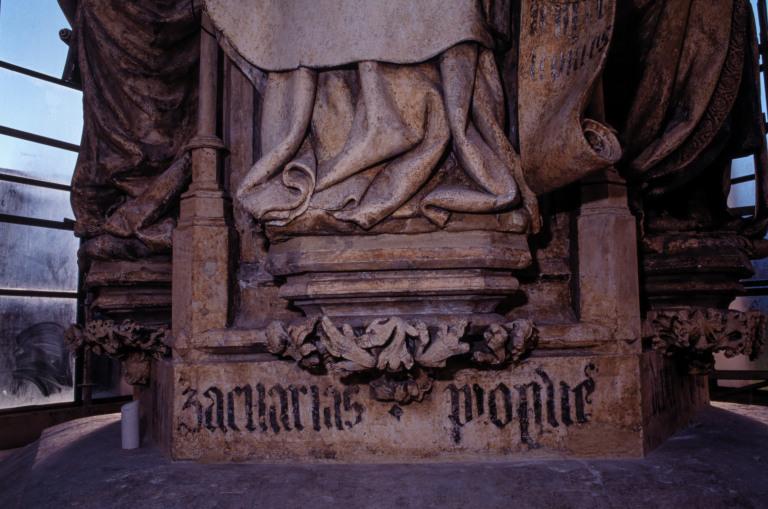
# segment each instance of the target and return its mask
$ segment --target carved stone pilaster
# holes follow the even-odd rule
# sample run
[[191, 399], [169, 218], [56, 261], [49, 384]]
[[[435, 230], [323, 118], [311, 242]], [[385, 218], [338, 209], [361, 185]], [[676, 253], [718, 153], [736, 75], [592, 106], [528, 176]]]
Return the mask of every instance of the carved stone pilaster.
[[231, 231], [227, 220], [231, 204], [219, 181], [219, 172], [224, 145], [217, 134], [218, 46], [212, 33], [208, 18], [204, 15], [200, 41], [199, 95], [197, 133], [187, 146], [192, 158], [192, 183], [181, 199], [179, 224], [174, 234], [172, 294], [173, 298], [172, 319], [174, 348], [181, 349], [195, 346], [194, 339], [197, 333], [207, 330], [225, 327], [228, 321], [229, 303]]
[[675, 356], [686, 362], [691, 373], [706, 373], [714, 367], [714, 353], [722, 352], [728, 357], [739, 355], [747, 355], [751, 359], [755, 359], [760, 353], [765, 343], [768, 324], [765, 315], [756, 311], [743, 312], [734, 310], [723, 310], [708, 308], [669, 308], [650, 311], [645, 320], [643, 328], [643, 338], [651, 343], [654, 349], [664, 352], [667, 356]]

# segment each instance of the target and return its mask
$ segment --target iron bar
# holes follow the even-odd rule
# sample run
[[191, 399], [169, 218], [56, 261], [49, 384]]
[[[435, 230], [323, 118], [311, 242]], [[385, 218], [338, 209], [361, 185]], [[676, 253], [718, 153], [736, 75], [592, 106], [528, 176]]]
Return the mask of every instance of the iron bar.
[[65, 87], [80, 91], [82, 89], [74, 83], [42, 73], [20, 66], [10, 63], [6, 61], [0, 60], [0, 68], [12, 71], [24, 75]]
[[75, 222], [72, 220], [65, 219], [61, 221], [57, 221], [30, 217], [13, 215], [0, 213], [0, 223], [15, 224], [19, 225], [55, 229], [70, 231], [74, 231]]
[[79, 145], [74, 144], [48, 137], [11, 128], [6, 126], [0, 125], [0, 134], [41, 144], [78, 153], [80, 149]]
[[23, 289], [16, 289], [0, 288], [0, 296], [13, 297], [32, 297], [55, 298], [61, 298], [76, 299], [78, 296], [78, 292], [74, 291], [55, 291], [45, 290]]
[[71, 190], [71, 186], [66, 184], [58, 183], [9, 173], [11, 170], [4, 169], [0, 168], [0, 181], [3, 181], [28, 185], [37, 187], [46, 188], [70, 192]]
[[768, 370], [715, 370], [710, 375], [711, 378], [727, 380], [768, 380]]
[[736, 177], [731, 179], [730, 183], [733, 185], [739, 184], [751, 181], [754, 181], [756, 178], [755, 174], [749, 174], [751, 175], [747, 175]]

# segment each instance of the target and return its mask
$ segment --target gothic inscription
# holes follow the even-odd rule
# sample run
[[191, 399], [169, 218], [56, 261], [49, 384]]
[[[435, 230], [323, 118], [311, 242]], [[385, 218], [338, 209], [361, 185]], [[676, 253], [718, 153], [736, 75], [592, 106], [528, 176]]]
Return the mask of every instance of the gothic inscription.
[[602, 30], [596, 32], [594, 27], [605, 25], [606, 12], [604, 0], [578, 0], [573, 2], [561, 3], [546, 1], [532, 1], [526, 28], [530, 37], [552, 36], [553, 41], [562, 41], [555, 45], [541, 45], [531, 51], [528, 66], [528, 76], [533, 81], [548, 81], [556, 82], [562, 76], [569, 76], [597, 58], [602, 57], [603, 51], [610, 42], [612, 26], [609, 22]]
[[[260, 382], [226, 386], [216, 383], [199, 388], [183, 383], [179, 398], [180, 410], [176, 426], [180, 433], [226, 436], [233, 433], [238, 434], [281, 436], [286, 433], [344, 433], [361, 430], [366, 434], [377, 419], [380, 403], [364, 397], [360, 386], [264, 383]], [[558, 379], [538, 367], [531, 376], [512, 381], [508, 376], [485, 376], [472, 382], [452, 382], [442, 386], [419, 412], [426, 412], [435, 423], [442, 422], [450, 440], [458, 446], [467, 432], [486, 434], [497, 431], [519, 436], [520, 443], [537, 448], [536, 436], [549, 429], [589, 423], [591, 417], [590, 408], [596, 385], [593, 375], [598, 369], [590, 362], [583, 369], [583, 378], [575, 381]], [[392, 410], [379, 412], [387, 417], [387, 426], [407, 426], [410, 411], [398, 408], [397, 419], [391, 421]]]
[[461, 386], [450, 384], [445, 390], [449, 394], [450, 408], [451, 436], [454, 443], [461, 443], [463, 428], [477, 419], [485, 416], [492, 425], [499, 429], [510, 427], [515, 428], [520, 437], [521, 442], [531, 447], [539, 447], [531, 434], [535, 427], [542, 431], [544, 427], [557, 428], [562, 424], [567, 427], [576, 423], [583, 424], [589, 422], [590, 414], [587, 407], [592, 402], [591, 397], [597, 386], [592, 376], [596, 369], [591, 362], [584, 369], [585, 379], [572, 386], [564, 381], [555, 381], [541, 368], [535, 370], [537, 378], [526, 383], [508, 385], [504, 383], [491, 386], [476, 384], [465, 384]]
[[334, 429], [341, 431], [349, 430], [362, 422], [365, 408], [355, 399], [359, 389], [356, 385], [339, 389], [332, 386], [322, 389], [316, 385], [287, 385], [275, 384], [267, 386], [261, 383], [237, 386], [225, 392], [214, 384], [203, 391], [187, 386], [182, 393], [183, 402], [177, 429], [182, 432], [195, 433], [206, 431], [213, 433], [241, 432], [278, 434], [282, 432], [300, 432], [306, 430], [317, 432]]

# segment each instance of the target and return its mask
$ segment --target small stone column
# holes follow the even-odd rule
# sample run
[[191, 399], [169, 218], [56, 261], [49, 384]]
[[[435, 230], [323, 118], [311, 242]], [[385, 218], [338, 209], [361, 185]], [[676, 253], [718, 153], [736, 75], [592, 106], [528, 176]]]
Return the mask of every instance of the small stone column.
[[626, 184], [613, 167], [585, 179], [581, 187], [582, 203], [578, 220], [578, 306], [581, 322], [599, 325], [607, 327], [615, 339], [635, 343], [638, 350], [641, 328], [640, 311], [637, 230], [637, 221], [628, 208]]
[[204, 14], [200, 39], [199, 95], [197, 133], [187, 146], [192, 158], [192, 183], [181, 199], [180, 218], [173, 240], [173, 295], [172, 321], [174, 348], [178, 350], [196, 346], [195, 337], [204, 331], [226, 327], [228, 321], [231, 235], [227, 219], [231, 203], [219, 184], [219, 172], [224, 144], [217, 134], [217, 93], [219, 48], [209, 18]]
[[[629, 209], [626, 181], [611, 167], [583, 179], [581, 185], [581, 205], [577, 224], [578, 246], [578, 314], [581, 322], [605, 327], [613, 340], [618, 340], [619, 351], [626, 351], [625, 345], [631, 345], [629, 351], [640, 352], [641, 322], [640, 310], [637, 221]], [[606, 121], [602, 80], [597, 80], [588, 116], [600, 122]]]

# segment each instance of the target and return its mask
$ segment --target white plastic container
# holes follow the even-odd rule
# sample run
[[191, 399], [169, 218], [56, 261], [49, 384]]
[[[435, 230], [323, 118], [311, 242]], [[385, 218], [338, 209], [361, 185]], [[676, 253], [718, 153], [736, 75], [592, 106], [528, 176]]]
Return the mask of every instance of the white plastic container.
[[134, 449], [138, 448], [140, 444], [139, 421], [139, 404], [137, 400], [126, 404], [121, 407], [121, 423], [122, 445], [122, 449]]

